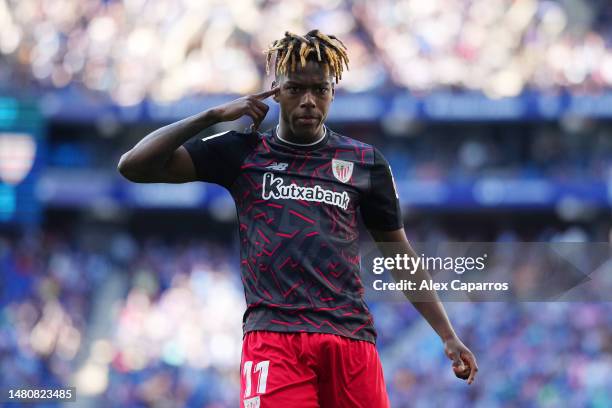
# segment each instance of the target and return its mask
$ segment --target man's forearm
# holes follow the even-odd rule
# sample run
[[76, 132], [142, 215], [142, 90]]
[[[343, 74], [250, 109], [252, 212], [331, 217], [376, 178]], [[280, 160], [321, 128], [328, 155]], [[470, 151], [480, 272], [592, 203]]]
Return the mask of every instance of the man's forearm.
[[141, 140], [131, 149], [122, 155], [118, 166], [122, 171], [131, 172], [143, 172], [155, 168], [162, 168], [174, 151], [188, 140], [203, 130], [219, 122], [213, 110], [207, 110], [184, 119], [162, 127], [150, 133]]
[[[440, 337], [444, 341], [456, 336], [443, 305], [438, 296], [436, 290], [425, 290], [411, 291], [405, 290], [404, 294], [412, 303], [419, 312], [427, 321]], [[430, 280], [431, 276], [425, 269], [418, 268], [410, 279], [420, 285], [420, 282]], [[401, 250], [410, 257], [418, 257], [408, 242], [400, 244]], [[406, 275], [400, 270], [393, 269], [391, 272], [394, 279], [399, 282], [402, 279], [406, 279]]]

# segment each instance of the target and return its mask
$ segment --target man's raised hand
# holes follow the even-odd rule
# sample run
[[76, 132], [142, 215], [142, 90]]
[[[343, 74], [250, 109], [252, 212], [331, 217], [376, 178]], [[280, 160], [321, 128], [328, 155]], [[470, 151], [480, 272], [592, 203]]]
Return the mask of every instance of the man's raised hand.
[[277, 93], [281, 89], [277, 86], [272, 89], [255, 94], [245, 96], [234, 100], [222, 105], [213, 108], [217, 122], [233, 121], [245, 115], [251, 116], [253, 122], [252, 128], [257, 130], [264, 119], [270, 107], [262, 101], [263, 100]]

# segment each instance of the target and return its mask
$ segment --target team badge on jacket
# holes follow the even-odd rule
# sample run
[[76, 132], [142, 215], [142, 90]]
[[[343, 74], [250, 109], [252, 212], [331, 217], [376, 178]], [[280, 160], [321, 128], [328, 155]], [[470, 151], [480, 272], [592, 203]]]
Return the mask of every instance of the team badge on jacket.
[[353, 162], [346, 161], [337, 159], [332, 159], [332, 168], [333, 174], [340, 182], [346, 183], [350, 180], [353, 170]]

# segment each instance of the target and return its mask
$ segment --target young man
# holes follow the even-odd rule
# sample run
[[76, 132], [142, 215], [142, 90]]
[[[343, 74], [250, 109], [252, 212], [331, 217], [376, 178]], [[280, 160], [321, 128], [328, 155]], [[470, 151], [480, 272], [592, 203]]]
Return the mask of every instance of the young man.
[[[314, 30], [303, 36], [287, 33], [267, 50], [266, 71], [272, 55], [276, 53], [275, 78], [271, 90], [241, 98], [156, 130], [120, 158], [119, 171], [131, 181], [180, 183], [198, 180], [220, 184], [231, 192], [237, 207], [241, 245], [241, 273], [247, 304], [243, 322], [244, 333], [241, 369], [241, 400], [244, 407], [385, 407], [389, 406], [380, 361], [375, 346], [376, 335], [370, 313], [363, 299], [364, 290], [360, 280], [357, 211], [361, 213], [364, 222], [376, 242], [392, 242], [410, 256], [415, 256], [404, 233], [399, 204], [388, 162], [375, 148], [334, 132], [324, 124], [344, 64], [348, 67], [345, 46], [336, 38]], [[477, 369], [475, 358], [457, 337], [435, 292], [427, 292], [428, 297], [413, 303], [440, 336], [457, 377], [473, 382]], [[201, 139], [192, 137], [213, 124], [237, 119], [248, 114], [253, 120], [252, 132], [229, 131]], [[263, 100], [271, 96], [280, 106], [279, 124], [261, 134], [257, 129], [269, 110]], [[426, 272], [418, 271], [414, 279], [427, 278]]]

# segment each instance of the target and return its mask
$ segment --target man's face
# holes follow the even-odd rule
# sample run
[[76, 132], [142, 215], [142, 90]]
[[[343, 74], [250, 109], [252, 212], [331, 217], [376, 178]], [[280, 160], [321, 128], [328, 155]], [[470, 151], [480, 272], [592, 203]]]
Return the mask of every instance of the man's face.
[[306, 66], [302, 68], [299, 64], [295, 72], [291, 72], [276, 79], [272, 86], [280, 85], [280, 89], [274, 100], [280, 104], [281, 119], [295, 137], [307, 140], [315, 138], [319, 133], [328, 112], [329, 107], [333, 99], [335, 90], [326, 65], [319, 64], [314, 61], [307, 61]]

